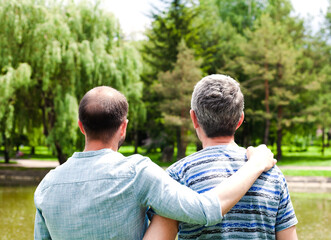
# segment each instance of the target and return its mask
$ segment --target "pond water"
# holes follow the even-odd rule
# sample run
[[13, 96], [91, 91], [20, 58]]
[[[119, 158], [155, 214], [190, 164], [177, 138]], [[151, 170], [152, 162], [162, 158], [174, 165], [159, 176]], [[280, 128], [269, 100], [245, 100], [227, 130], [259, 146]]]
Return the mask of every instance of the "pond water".
[[[18, 239], [21, 240], [29, 240], [33, 239], [33, 230], [35, 210], [33, 200], [33, 194], [36, 187], [0, 187], [0, 240]], [[331, 194], [324, 195], [320, 194], [309, 195], [310, 194], [299, 194], [293, 193], [291, 197], [299, 223], [297, 226], [297, 231], [300, 239], [309, 240], [331, 240]]]

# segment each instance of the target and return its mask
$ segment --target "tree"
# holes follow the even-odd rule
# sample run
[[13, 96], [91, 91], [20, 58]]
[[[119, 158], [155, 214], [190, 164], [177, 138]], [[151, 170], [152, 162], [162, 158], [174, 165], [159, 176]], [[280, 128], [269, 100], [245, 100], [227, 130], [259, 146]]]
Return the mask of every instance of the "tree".
[[[72, 1], [66, 4], [47, 2], [34, 0], [12, 1], [6, 1], [0, 0], [0, 19], [4, 27], [0, 31], [0, 69], [10, 67], [17, 68], [20, 64], [25, 63], [31, 68], [31, 86], [29, 90], [30, 97], [26, 100], [31, 108], [39, 110], [34, 112], [37, 119], [41, 119], [43, 130], [47, 143], [55, 148], [60, 163], [64, 162], [73, 150], [77, 139], [77, 119], [78, 101], [88, 89], [100, 85], [108, 85], [118, 89], [127, 95], [129, 101], [137, 101], [141, 95], [140, 71], [141, 65], [139, 55], [134, 48], [122, 40], [120, 30], [117, 22], [111, 14], [99, 9], [98, 3], [82, 2], [77, 5]], [[131, 107], [131, 111], [137, 110]]]
[[330, 59], [331, 48], [323, 36], [317, 36], [306, 39], [306, 46], [300, 60], [300, 71], [303, 78], [307, 80], [305, 92], [301, 93], [301, 102], [305, 103], [303, 108], [301, 109], [302, 113], [302, 121], [309, 127], [314, 136], [318, 127], [322, 131], [321, 138], [321, 151], [324, 155], [325, 140], [325, 136], [328, 129], [331, 129], [331, 111], [330, 107], [331, 101], [330, 97], [331, 87], [331, 81], [330, 77], [331, 70], [330, 65], [331, 57]]
[[184, 40], [189, 48], [194, 48], [197, 43], [198, 31], [193, 24], [193, 22], [197, 14], [196, 10], [193, 6], [189, 6], [189, 1], [185, 0], [173, 0], [169, 2], [163, 1], [170, 5], [163, 11], [156, 9], [156, 11], [152, 13], [152, 27], [146, 33], [148, 40], [144, 46], [143, 50], [146, 54], [145, 57], [145, 61], [149, 63], [157, 71], [155, 72], [172, 70], [176, 61], [178, 52], [178, 46], [181, 40]]
[[5, 162], [8, 163], [10, 158], [10, 154], [12, 147], [12, 143], [11, 139], [13, 131], [15, 118], [14, 111], [15, 113], [15, 106], [17, 99], [17, 90], [22, 89], [26, 90], [31, 83], [30, 77], [31, 75], [31, 69], [26, 63], [22, 63], [15, 69], [8, 64], [6, 68], [2, 68], [3, 75], [0, 76], [0, 122], [1, 136], [0, 141], [4, 146], [4, 152]]
[[253, 27], [255, 20], [259, 18], [263, 12], [267, 5], [268, 1], [266, 0], [224, 0], [200, 0], [202, 5], [211, 4], [219, 17], [223, 22], [227, 22], [231, 24], [239, 33], [243, 34], [244, 30], [247, 28], [251, 29]]
[[197, 32], [199, 28], [193, 25], [194, 20], [197, 15], [196, 6], [187, 0], [173, 0], [169, 1], [163, 1], [166, 5], [164, 10], [155, 9], [151, 14], [152, 22], [151, 28], [146, 31], [147, 40], [143, 43], [142, 54], [145, 63], [142, 79], [144, 82], [144, 101], [146, 105], [148, 120], [148, 129], [144, 129], [152, 140], [152, 146], [157, 147], [161, 147], [162, 151], [168, 146], [173, 146], [175, 137], [175, 133], [164, 124], [159, 105], [163, 100], [162, 96], [154, 91], [150, 86], [158, 82], [158, 76], [159, 72], [165, 72], [173, 70], [177, 59], [179, 42], [183, 39], [188, 47], [197, 51]]
[[[290, 105], [298, 99], [297, 90], [301, 87], [300, 83], [301, 79], [296, 76], [296, 64], [297, 58], [300, 52], [296, 49], [292, 38], [288, 36], [286, 27], [279, 22], [275, 22], [267, 15], [263, 15], [259, 21], [255, 31], [248, 30], [246, 34], [248, 41], [242, 44], [242, 50], [246, 55], [236, 59], [241, 65], [245, 73], [249, 76], [249, 80], [242, 83], [245, 95], [249, 97], [264, 99], [262, 102], [264, 106], [263, 116], [265, 119], [264, 143], [267, 145], [272, 119], [276, 119], [275, 126], [277, 134], [277, 156], [280, 160], [282, 155], [281, 148], [281, 144], [284, 126], [290, 126], [293, 113], [287, 112]], [[256, 111], [260, 108], [255, 106], [250, 112], [259, 114], [262, 112]], [[253, 117], [248, 115], [248, 118]]]
[[163, 114], [165, 125], [166, 125], [176, 128], [177, 146], [177, 161], [185, 156], [186, 148], [189, 141], [189, 133], [191, 122], [189, 113], [191, 96], [195, 83], [199, 81], [201, 78], [200, 62], [194, 59], [193, 51], [187, 47], [183, 40], [178, 47], [178, 54], [176, 63], [172, 71], [161, 72], [158, 77], [159, 83], [155, 87], [156, 92], [164, 97], [164, 101], [161, 102], [160, 107]]
[[199, 15], [195, 18], [194, 25], [199, 27], [197, 32], [198, 36], [198, 43], [199, 47], [196, 51], [196, 55], [202, 59], [202, 63], [201, 67], [204, 73], [213, 74], [218, 73], [221, 69], [225, 69], [229, 62], [242, 53], [239, 46], [243, 39], [242, 35], [238, 31], [234, 25], [227, 19], [223, 19], [224, 15], [220, 15], [220, 10], [221, 6], [219, 1], [209, 0], [201, 0], [198, 11]]

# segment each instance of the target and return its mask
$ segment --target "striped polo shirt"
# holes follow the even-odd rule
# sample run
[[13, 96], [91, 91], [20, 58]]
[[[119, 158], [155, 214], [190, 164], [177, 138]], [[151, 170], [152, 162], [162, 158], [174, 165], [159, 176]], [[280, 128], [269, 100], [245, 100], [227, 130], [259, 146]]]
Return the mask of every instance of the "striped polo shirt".
[[[283, 230], [297, 224], [297, 219], [290, 198], [285, 177], [276, 165], [270, 170], [262, 174], [242, 199], [227, 213], [219, 224], [208, 227], [183, 223], [179, 223], [179, 231], [178, 239], [275, 239], [275, 232]], [[175, 163], [167, 169], [168, 174], [175, 180], [199, 193], [211, 190], [224, 180], [236, 172], [247, 160], [246, 153], [246, 149], [231, 144], [229, 145], [221, 145], [208, 147], [189, 156]]]

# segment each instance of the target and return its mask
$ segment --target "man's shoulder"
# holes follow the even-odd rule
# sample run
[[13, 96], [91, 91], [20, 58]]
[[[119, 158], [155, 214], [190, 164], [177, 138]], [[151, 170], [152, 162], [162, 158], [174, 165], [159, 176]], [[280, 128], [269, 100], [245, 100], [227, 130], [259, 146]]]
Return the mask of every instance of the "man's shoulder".
[[190, 162], [200, 158], [200, 157], [206, 153], [206, 149], [201, 149], [203, 150], [198, 151], [187, 156], [179, 160], [167, 168], [167, 172], [176, 172], [188, 165]]
[[275, 165], [275, 166], [270, 169], [269, 171], [265, 172], [262, 173], [258, 179], [263, 179], [273, 184], [280, 185], [281, 187], [285, 187], [286, 183], [286, 181], [285, 177], [282, 172], [279, 168], [279, 167]]
[[96, 156], [92, 156], [76, 157], [80, 154], [75, 154], [71, 157], [63, 164], [50, 171], [44, 178], [40, 183], [40, 187], [46, 188], [50, 185], [61, 183], [92, 180], [101, 177], [116, 175], [130, 175], [135, 173], [136, 165], [147, 165], [152, 163], [150, 159], [139, 154], [129, 155], [131, 156], [125, 156], [120, 153], [116, 152], [106, 152]]
[[205, 148], [186, 157], [182, 159], [170, 166], [167, 171], [173, 178], [173, 175], [177, 175], [177, 178], [183, 178], [187, 170], [193, 167], [196, 168], [203, 168], [205, 164], [222, 161], [229, 161], [233, 163], [236, 162], [242, 162], [246, 161], [246, 149], [237, 146], [225, 145], [214, 146]]

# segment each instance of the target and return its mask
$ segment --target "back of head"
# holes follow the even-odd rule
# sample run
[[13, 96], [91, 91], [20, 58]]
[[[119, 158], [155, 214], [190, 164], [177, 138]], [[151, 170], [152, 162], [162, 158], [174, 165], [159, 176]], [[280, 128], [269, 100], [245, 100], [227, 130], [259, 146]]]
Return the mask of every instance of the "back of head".
[[216, 74], [205, 77], [197, 83], [192, 94], [191, 105], [192, 110], [194, 110], [199, 124], [209, 138], [224, 136], [233, 136], [244, 108], [244, 100], [243, 95], [240, 89], [239, 83], [230, 77], [224, 75]]
[[119, 128], [122, 122], [126, 119], [128, 111], [128, 103], [124, 95], [115, 89], [105, 86], [101, 86], [92, 89], [84, 95], [79, 105], [79, 119], [82, 123], [87, 139], [92, 140], [100, 140], [105, 143], [108, 142]]

